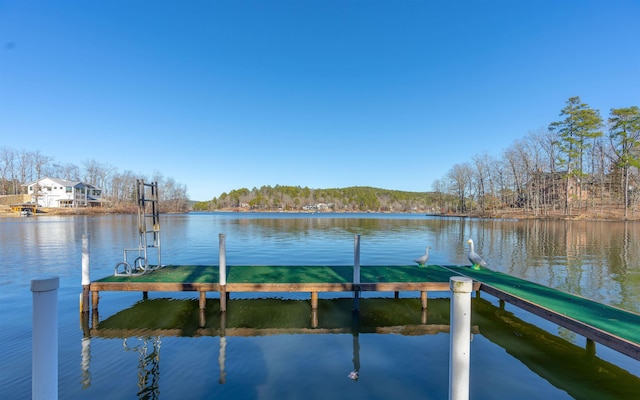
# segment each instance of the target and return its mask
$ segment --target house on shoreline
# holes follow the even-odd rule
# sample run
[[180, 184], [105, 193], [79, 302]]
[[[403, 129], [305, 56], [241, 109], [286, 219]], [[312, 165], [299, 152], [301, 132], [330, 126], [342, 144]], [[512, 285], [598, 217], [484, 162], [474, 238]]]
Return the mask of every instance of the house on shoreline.
[[96, 187], [90, 184], [78, 181], [70, 181], [62, 179], [45, 177], [36, 181], [26, 184], [27, 192], [31, 197], [31, 202], [37, 204], [38, 207], [61, 208], [73, 208], [102, 206], [104, 202], [102, 198], [102, 189]]

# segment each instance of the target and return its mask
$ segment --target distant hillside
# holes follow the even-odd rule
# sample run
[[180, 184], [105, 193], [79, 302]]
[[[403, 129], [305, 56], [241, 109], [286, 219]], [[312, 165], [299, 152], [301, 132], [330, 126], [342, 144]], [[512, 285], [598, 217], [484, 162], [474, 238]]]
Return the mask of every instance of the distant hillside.
[[432, 192], [411, 192], [392, 190], [370, 187], [353, 187], [330, 189], [312, 189], [305, 187], [276, 185], [275, 187], [264, 186], [250, 190], [245, 188], [237, 189], [206, 202], [198, 202], [193, 205], [193, 211], [211, 211], [228, 209], [262, 211], [333, 211], [338, 212], [361, 211], [390, 212], [433, 212], [440, 209], [445, 201], [450, 201], [449, 196]]

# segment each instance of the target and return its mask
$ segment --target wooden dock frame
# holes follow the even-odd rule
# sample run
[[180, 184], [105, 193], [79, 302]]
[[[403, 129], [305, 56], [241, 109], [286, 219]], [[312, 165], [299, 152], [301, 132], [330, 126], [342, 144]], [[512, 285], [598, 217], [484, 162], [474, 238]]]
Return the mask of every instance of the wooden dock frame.
[[[280, 293], [289, 292], [310, 293], [311, 310], [317, 310], [319, 293], [338, 292], [352, 292], [356, 299], [356, 293], [363, 292], [420, 292], [421, 308], [427, 310], [428, 302], [428, 292], [449, 292], [449, 282], [404, 282], [382, 283], [361, 283], [357, 285], [350, 283], [229, 283], [222, 285], [215, 283], [163, 283], [141, 282], [110, 282], [106, 283], [98, 282], [92, 282], [90, 286], [93, 311], [98, 310], [99, 302], [99, 292], [104, 291], [164, 292], [180, 292], [191, 291], [199, 293], [199, 308], [205, 310], [207, 299], [206, 294], [212, 292], [219, 292], [220, 312], [227, 312], [227, 302], [231, 293], [259, 293]], [[474, 290], [479, 290], [482, 285], [478, 282], [474, 282]]]
[[[98, 313], [99, 291], [172, 292], [195, 291], [199, 292], [199, 306], [202, 311], [206, 308], [206, 292], [220, 292], [220, 309], [223, 314], [227, 311], [227, 302], [231, 292], [262, 292], [267, 293], [290, 292], [307, 292], [311, 294], [311, 304], [313, 312], [317, 314], [318, 292], [352, 292], [354, 300], [354, 311], [358, 311], [358, 301], [361, 291], [395, 292], [397, 298], [400, 291], [420, 291], [421, 308], [426, 310], [429, 291], [449, 292], [449, 282], [395, 282], [361, 283], [359, 274], [360, 270], [359, 257], [359, 235], [355, 235], [354, 256], [354, 278], [352, 283], [226, 283], [226, 258], [224, 246], [224, 234], [220, 234], [220, 283], [164, 283], [142, 282], [95, 282], [85, 285], [85, 275], [83, 270], [83, 292], [81, 296], [81, 313], [88, 312], [85, 305], [88, 303], [87, 294], [90, 290], [92, 307], [95, 317]], [[472, 290], [479, 296], [481, 290], [497, 298], [500, 302], [500, 307], [504, 307], [505, 301], [585, 337], [587, 341], [585, 346], [590, 353], [595, 353], [594, 341], [640, 361], [640, 343], [633, 342], [564, 315], [512, 294], [474, 279]], [[89, 247], [83, 244], [83, 253]], [[85, 259], [83, 254], [83, 268]]]
[[[88, 239], [83, 236], [83, 287], [82, 304], [88, 304], [88, 292], [91, 291], [92, 310], [97, 313], [99, 302], [99, 291], [136, 291], [147, 293], [151, 291], [158, 292], [172, 292], [195, 291], [199, 292], [199, 309], [206, 309], [206, 293], [211, 292], [219, 292], [220, 309], [222, 313], [227, 311], [227, 302], [232, 292], [262, 292], [267, 293], [290, 292], [308, 292], [311, 296], [311, 310], [317, 310], [318, 302], [318, 293], [323, 292], [352, 292], [354, 301], [353, 311], [358, 311], [360, 293], [365, 291], [388, 292], [394, 292], [394, 297], [399, 298], [400, 291], [420, 291], [421, 309], [427, 310], [428, 291], [449, 292], [449, 282], [401, 282], [379, 283], [362, 283], [360, 277], [360, 234], [354, 235], [354, 260], [353, 279], [352, 283], [227, 283], [226, 247], [226, 234], [219, 234], [219, 283], [163, 283], [141, 282], [102, 283], [98, 282], [86, 283], [89, 279], [89, 248]], [[478, 290], [481, 284], [475, 283], [474, 290]], [[82, 311], [88, 311], [84, 305]]]

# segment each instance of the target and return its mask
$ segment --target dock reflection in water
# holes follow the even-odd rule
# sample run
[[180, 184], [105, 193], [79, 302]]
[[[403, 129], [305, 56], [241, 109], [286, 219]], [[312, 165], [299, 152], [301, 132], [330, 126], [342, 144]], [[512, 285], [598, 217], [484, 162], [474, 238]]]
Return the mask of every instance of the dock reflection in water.
[[[219, 337], [219, 384], [225, 384], [226, 378], [227, 337], [244, 337], [274, 335], [349, 334], [353, 335], [353, 371], [345, 371], [344, 376], [358, 381], [360, 368], [360, 349], [359, 335], [368, 333], [416, 336], [449, 332], [449, 298], [429, 299], [428, 310], [421, 310], [420, 299], [360, 298], [360, 310], [354, 313], [352, 298], [319, 299], [317, 312], [312, 311], [309, 300], [270, 299], [234, 299], [229, 301], [227, 313], [221, 313], [217, 301], [209, 301], [205, 311], [200, 310], [198, 300], [180, 300], [162, 299], [144, 300], [100, 322], [95, 314], [90, 328], [88, 318], [83, 321], [84, 336], [82, 350], [82, 385], [87, 389], [90, 385], [90, 338], [122, 339], [124, 351], [139, 352], [138, 371], [126, 371], [127, 374], [138, 374], [138, 398], [159, 398], [160, 345], [163, 337]], [[514, 314], [478, 297], [472, 300], [472, 335], [481, 335], [502, 348], [542, 378], [575, 398], [631, 398], [640, 392], [640, 379], [627, 371], [597, 357], [591, 349], [578, 346], [518, 318]]]

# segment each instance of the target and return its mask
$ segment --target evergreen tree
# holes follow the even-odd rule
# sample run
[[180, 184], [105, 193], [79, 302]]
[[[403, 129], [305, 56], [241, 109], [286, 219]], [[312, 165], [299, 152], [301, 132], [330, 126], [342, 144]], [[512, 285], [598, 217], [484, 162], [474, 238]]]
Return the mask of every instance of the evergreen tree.
[[640, 168], [640, 108], [636, 106], [625, 108], [611, 109], [609, 120], [609, 137], [611, 141], [612, 148], [617, 158], [616, 162], [616, 166], [622, 169], [623, 175], [623, 185], [622, 190], [624, 194], [624, 216], [627, 217], [629, 202], [629, 168], [632, 167]]
[[560, 159], [561, 165], [566, 168], [565, 177], [566, 190], [565, 201], [565, 213], [570, 214], [570, 185], [573, 178], [580, 182], [579, 198], [581, 202], [582, 190], [582, 186], [586, 173], [584, 167], [584, 158], [587, 151], [593, 145], [588, 139], [595, 139], [603, 135], [599, 129], [602, 125], [602, 119], [598, 110], [594, 110], [584, 103], [582, 103], [579, 97], [570, 97], [559, 115], [565, 119], [550, 124], [549, 129], [558, 133], [559, 137], [558, 145], [560, 152], [563, 156]]

